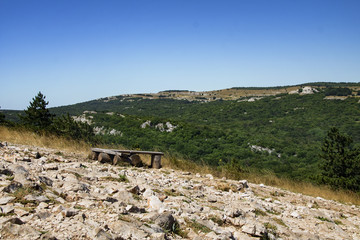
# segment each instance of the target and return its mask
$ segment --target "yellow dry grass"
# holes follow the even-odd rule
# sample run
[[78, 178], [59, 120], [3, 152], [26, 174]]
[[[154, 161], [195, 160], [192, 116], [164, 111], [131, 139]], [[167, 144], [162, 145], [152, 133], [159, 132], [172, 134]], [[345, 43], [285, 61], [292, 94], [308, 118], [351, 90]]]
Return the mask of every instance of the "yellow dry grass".
[[87, 156], [90, 152], [90, 147], [87, 143], [71, 140], [65, 138], [52, 135], [40, 135], [30, 131], [22, 129], [21, 130], [17, 129], [11, 129], [6, 127], [0, 126], [0, 141], [5, 141], [10, 142], [15, 144], [19, 144], [56, 149], [68, 152], [72, 152], [80, 154]]
[[247, 173], [236, 173], [203, 164], [199, 164], [183, 159], [166, 156], [162, 162], [164, 167], [187, 171], [194, 173], [207, 174], [211, 174], [216, 177], [220, 178], [224, 177], [237, 180], [242, 179], [246, 179], [252, 183], [258, 184], [262, 183], [266, 185], [288, 190], [292, 192], [299, 193], [315, 197], [321, 197], [325, 199], [334, 200], [343, 203], [360, 205], [360, 194], [343, 190], [334, 191], [328, 186], [321, 186], [306, 182], [295, 181], [287, 178], [280, 178], [271, 173], [261, 174], [253, 172]]
[[[347, 191], [335, 191], [326, 186], [319, 186], [304, 182], [300, 182], [284, 178], [280, 178], [270, 173], [266, 174], [248, 173], [236, 173], [227, 171], [227, 170], [209, 166], [204, 163], [200, 164], [166, 154], [162, 159], [162, 164], [164, 168], [168, 168], [203, 174], [211, 174], [215, 177], [225, 177], [229, 179], [246, 179], [250, 182], [258, 184], [262, 183], [266, 185], [277, 187], [294, 192], [305, 194], [311, 196], [334, 200], [344, 203], [360, 205], [360, 196], [359, 194]], [[0, 141], [7, 141], [12, 143], [19, 144], [50, 148], [68, 152], [73, 152], [85, 156], [89, 155], [91, 146], [84, 142], [79, 142], [55, 136], [47, 135], [39, 135], [29, 131], [23, 130], [15, 130], [0, 126]], [[141, 157], [146, 164], [150, 165], [150, 156]], [[97, 146], [104, 148], [123, 148], [120, 146]]]

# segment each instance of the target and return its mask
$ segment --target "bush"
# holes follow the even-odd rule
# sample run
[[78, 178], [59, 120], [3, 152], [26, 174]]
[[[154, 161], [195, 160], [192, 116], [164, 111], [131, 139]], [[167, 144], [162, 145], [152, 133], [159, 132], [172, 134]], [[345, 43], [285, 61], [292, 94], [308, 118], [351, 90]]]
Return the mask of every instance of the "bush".
[[348, 96], [352, 94], [352, 91], [348, 88], [344, 88], [338, 87], [340, 88], [326, 88], [325, 91], [325, 95], [328, 96]]

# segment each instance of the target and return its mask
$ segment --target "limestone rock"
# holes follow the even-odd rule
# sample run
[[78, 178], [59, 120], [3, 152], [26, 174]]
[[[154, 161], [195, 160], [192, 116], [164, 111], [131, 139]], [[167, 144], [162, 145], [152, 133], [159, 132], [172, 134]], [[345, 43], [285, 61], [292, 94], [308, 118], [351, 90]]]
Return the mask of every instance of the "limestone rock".
[[0, 205], [4, 205], [9, 203], [10, 202], [16, 198], [14, 197], [8, 196], [10, 197], [6, 197], [0, 198]]
[[[187, 232], [187, 239], [201, 240], [206, 239], [350, 239], [360, 239], [358, 224], [360, 220], [360, 210], [358, 206], [339, 203], [335, 201], [312, 197], [269, 186], [253, 184], [245, 180], [238, 181], [226, 178], [216, 179], [212, 175], [196, 174], [169, 169], [161, 171], [151, 168], [134, 168], [122, 165], [101, 164], [97, 161], [90, 161], [74, 153], [67, 153], [58, 157], [58, 150], [10, 144], [0, 148], [0, 177], [3, 183], [0, 187], [0, 239], [34, 239], [182, 239]], [[127, 176], [129, 182], [118, 181], [119, 174]], [[38, 150], [44, 156], [37, 159], [33, 157]], [[21, 161], [30, 157], [31, 161]], [[35, 149], [33, 154], [29, 149]]]
[[163, 204], [159, 199], [157, 196], [150, 196], [148, 199], [148, 209], [151, 211], [158, 211], [160, 213], [164, 211], [165, 210], [165, 206]]
[[1, 213], [6, 215], [7, 214], [14, 213], [14, 207], [10, 205], [5, 205], [0, 207]]

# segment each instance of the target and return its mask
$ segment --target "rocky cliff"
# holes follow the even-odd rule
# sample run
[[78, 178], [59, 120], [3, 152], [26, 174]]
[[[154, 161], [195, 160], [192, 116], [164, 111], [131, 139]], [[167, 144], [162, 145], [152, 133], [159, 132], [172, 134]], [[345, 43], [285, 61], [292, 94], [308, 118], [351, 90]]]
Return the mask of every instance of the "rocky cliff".
[[358, 206], [348, 205], [320, 198], [311, 197], [268, 186], [249, 183], [245, 180], [239, 181], [224, 179], [214, 179], [213, 176], [200, 173], [181, 172], [169, 169], [156, 170], [147, 168], [126, 167], [101, 164], [72, 153], [66, 153], [56, 150], [2, 143], [0, 149], [0, 239], [180, 239], [184, 238], [189, 239], [360, 239], [360, 210]]

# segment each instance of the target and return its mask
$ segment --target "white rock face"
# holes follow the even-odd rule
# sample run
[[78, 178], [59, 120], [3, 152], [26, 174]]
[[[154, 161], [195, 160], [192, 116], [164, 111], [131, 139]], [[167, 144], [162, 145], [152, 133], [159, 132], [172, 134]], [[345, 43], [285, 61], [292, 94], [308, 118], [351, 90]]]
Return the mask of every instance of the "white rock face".
[[150, 127], [151, 123], [151, 121], [149, 120], [145, 121], [147, 122], [142, 123], [140, 127], [143, 129], [147, 127]]
[[[154, 126], [155, 128], [156, 129], [160, 131], [161, 132], [170, 132], [174, 131], [177, 127], [178, 126], [173, 125], [169, 122], [165, 122], [167, 123], [159, 123]], [[147, 121], [143, 123], [142, 123], [140, 127], [144, 129], [144, 128], [149, 127], [151, 127], [151, 121], [149, 120]]]
[[91, 115], [88, 119], [85, 114], [79, 116], [75, 116], [71, 117], [75, 120], [73, 121], [79, 122], [86, 123], [90, 125], [92, 124], [92, 122], [90, 118], [90, 117], [92, 117]]
[[316, 92], [318, 92], [318, 90], [309, 86], [304, 87], [302, 89], [302, 93], [301, 91], [300, 95], [313, 94]]
[[[252, 184], [245, 180], [218, 179], [210, 174], [197, 174], [172, 170], [157, 170], [145, 168], [127, 168], [91, 161], [72, 153], [59, 156], [55, 154], [58, 150], [8, 144], [0, 147], [0, 172], [8, 174], [0, 176], [1, 185], [0, 190], [0, 239], [166, 239], [289, 239], [360, 239], [360, 211], [359, 206], [342, 204], [319, 197], [312, 197], [261, 184]], [[18, 188], [30, 189], [22, 199], [15, 198], [15, 193]], [[170, 232], [178, 228], [188, 233], [180, 236]], [[42, 159], [36, 159], [34, 154], [25, 148], [41, 153]], [[119, 175], [126, 176], [127, 181], [119, 181]], [[21, 179], [23, 183], [15, 183], [14, 179]], [[9, 173], [13, 174], [14, 180], [9, 179]], [[19, 162], [15, 159], [29, 159]]]

